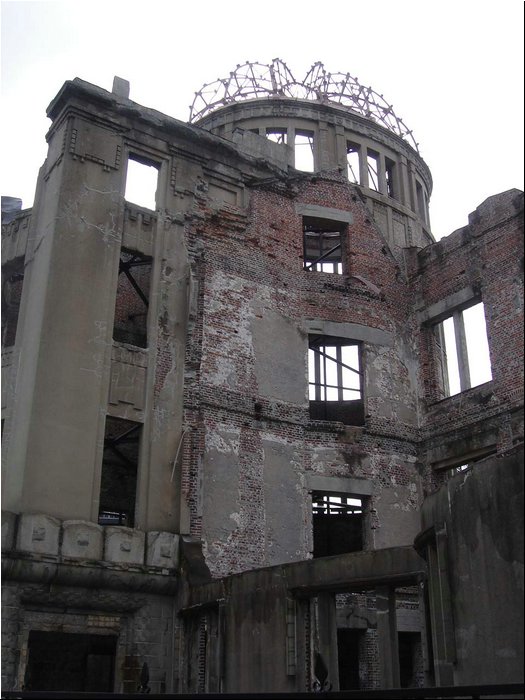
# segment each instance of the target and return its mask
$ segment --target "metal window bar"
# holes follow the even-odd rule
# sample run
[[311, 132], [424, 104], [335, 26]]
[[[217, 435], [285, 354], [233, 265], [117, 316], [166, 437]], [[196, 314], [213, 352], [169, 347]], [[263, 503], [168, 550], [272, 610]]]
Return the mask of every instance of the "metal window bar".
[[[310, 343], [309, 349], [314, 353], [313, 357], [314, 363], [314, 380], [309, 382], [309, 386], [314, 388], [315, 401], [345, 401], [345, 392], [351, 392], [351, 395], [355, 395], [355, 399], [361, 399], [361, 387], [357, 388], [345, 386], [343, 379], [343, 368], [355, 373], [361, 378], [362, 372], [342, 361], [342, 348], [347, 347], [356, 347], [352, 345], [338, 345], [332, 346], [320, 345], [316, 346], [316, 343], [321, 343], [320, 339]], [[336, 368], [336, 384], [328, 383], [327, 362], [335, 362]], [[337, 392], [337, 399], [328, 399], [328, 389], [335, 389]], [[335, 350], [335, 357], [327, 354], [326, 347], [333, 347]]]
[[149, 301], [145, 294], [131, 273], [131, 268], [151, 265], [151, 259], [146, 259], [135, 256], [128, 261], [123, 261], [121, 257], [119, 264], [119, 274], [123, 272], [125, 274], [136, 293], [148, 309]]
[[[313, 513], [321, 515], [357, 515], [362, 514], [363, 508], [362, 499], [355, 496], [346, 496], [340, 495], [336, 496], [328, 494], [321, 494], [313, 496]], [[349, 503], [349, 500], [358, 500], [360, 504], [355, 504]]]
[[[316, 269], [316, 265], [329, 256], [337, 250], [341, 248], [341, 243], [339, 242], [338, 244], [326, 252], [321, 254], [320, 256], [308, 264], [306, 259], [305, 262], [304, 269], [309, 270]], [[341, 261], [339, 260], [331, 261], [332, 262], [337, 263]], [[320, 234], [320, 242], [321, 240], [322, 233]], [[321, 243], [320, 247], [323, 245]]]

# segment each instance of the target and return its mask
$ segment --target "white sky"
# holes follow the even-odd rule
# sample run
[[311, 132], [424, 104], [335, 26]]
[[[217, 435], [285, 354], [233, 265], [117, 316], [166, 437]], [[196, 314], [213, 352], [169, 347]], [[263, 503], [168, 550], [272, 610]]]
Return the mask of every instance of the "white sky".
[[315, 61], [322, 61], [330, 72], [347, 72], [384, 95], [414, 134], [435, 181], [431, 204], [431, 224], [437, 239], [466, 224], [468, 214], [490, 195], [515, 187], [523, 190], [523, 4], [521, 0], [433, 2], [405, 0], [338, 0], [313, 2], [290, 0], [281, 3], [228, 0], [122, 2], [115, 0], [80, 2], [19, 1], [2, 2], [2, 145], [1, 194], [22, 197], [24, 208], [32, 205], [37, 172], [46, 155], [45, 134], [50, 124], [44, 111], [65, 80], [79, 77], [110, 90], [115, 73], [131, 81], [131, 100], [187, 121], [194, 92], [248, 60], [266, 63], [279, 56], [299, 80]]

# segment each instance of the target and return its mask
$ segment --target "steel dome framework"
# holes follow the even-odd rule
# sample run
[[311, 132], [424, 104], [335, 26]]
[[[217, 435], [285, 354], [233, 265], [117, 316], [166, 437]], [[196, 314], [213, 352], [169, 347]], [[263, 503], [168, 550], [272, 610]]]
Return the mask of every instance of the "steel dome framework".
[[236, 102], [264, 97], [304, 99], [325, 103], [339, 104], [367, 118], [379, 123], [408, 142], [419, 154], [419, 149], [412, 132], [394, 112], [393, 107], [379, 94], [371, 88], [361, 85], [356, 78], [347, 73], [329, 73], [321, 62], [314, 63], [302, 81], [296, 80], [289, 68], [281, 59], [276, 58], [269, 64], [250, 62], [239, 64], [229, 76], [204, 85], [195, 95], [190, 111], [190, 122], [195, 122], [217, 109]]

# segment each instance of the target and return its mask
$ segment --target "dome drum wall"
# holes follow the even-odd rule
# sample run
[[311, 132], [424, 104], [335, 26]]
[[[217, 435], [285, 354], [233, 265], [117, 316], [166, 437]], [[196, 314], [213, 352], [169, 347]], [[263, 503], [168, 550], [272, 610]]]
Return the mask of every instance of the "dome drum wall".
[[[293, 149], [297, 144], [296, 137], [308, 137], [312, 148], [313, 162], [306, 167], [299, 162], [289, 163], [298, 169], [321, 173], [336, 172], [346, 174], [351, 182], [359, 185], [376, 220], [389, 242], [400, 248], [409, 246], [424, 247], [434, 241], [430, 228], [428, 204], [432, 188], [432, 178], [428, 166], [415, 150], [402, 138], [380, 125], [348, 108], [303, 100], [272, 97], [237, 102], [215, 110], [198, 121], [197, 125], [227, 139], [233, 139], [234, 130], [240, 129], [287, 144]], [[400, 218], [404, 220], [405, 235], [395, 235], [393, 221]]]

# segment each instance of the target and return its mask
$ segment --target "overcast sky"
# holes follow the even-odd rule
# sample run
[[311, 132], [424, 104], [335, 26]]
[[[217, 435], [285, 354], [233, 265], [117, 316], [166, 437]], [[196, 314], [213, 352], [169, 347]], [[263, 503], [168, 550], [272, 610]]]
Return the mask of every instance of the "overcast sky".
[[258, 2], [226, 0], [122, 2], [118, 0], [53, 2], [2, 1], [2, 143], [1, 194], [22, 197], [24, 208], [32, 205], [37, 174], [46, 154], [45, 134], [50, 124], [44, 111], [65, 80], [79, 77], [111, 91], [114, 74], [131, 81], [130, 99], [185, 121], [195, 92], [204, 84], [225, 76], [246, 60], [268, 63], [277, 56], [283, 60], [297, 79], [303, 76], [314, 62], [322, 61], [330, 72], [348, 72], [383, 95], [412, 130], [434, 178], [434, 190], [431, 199], [431, 224], [437, 239], [466, 224], [468, 214], [488, 196], [515, 187], [523, 190], [523, 4], [521, 0], [433, 2], [358, 0]]

